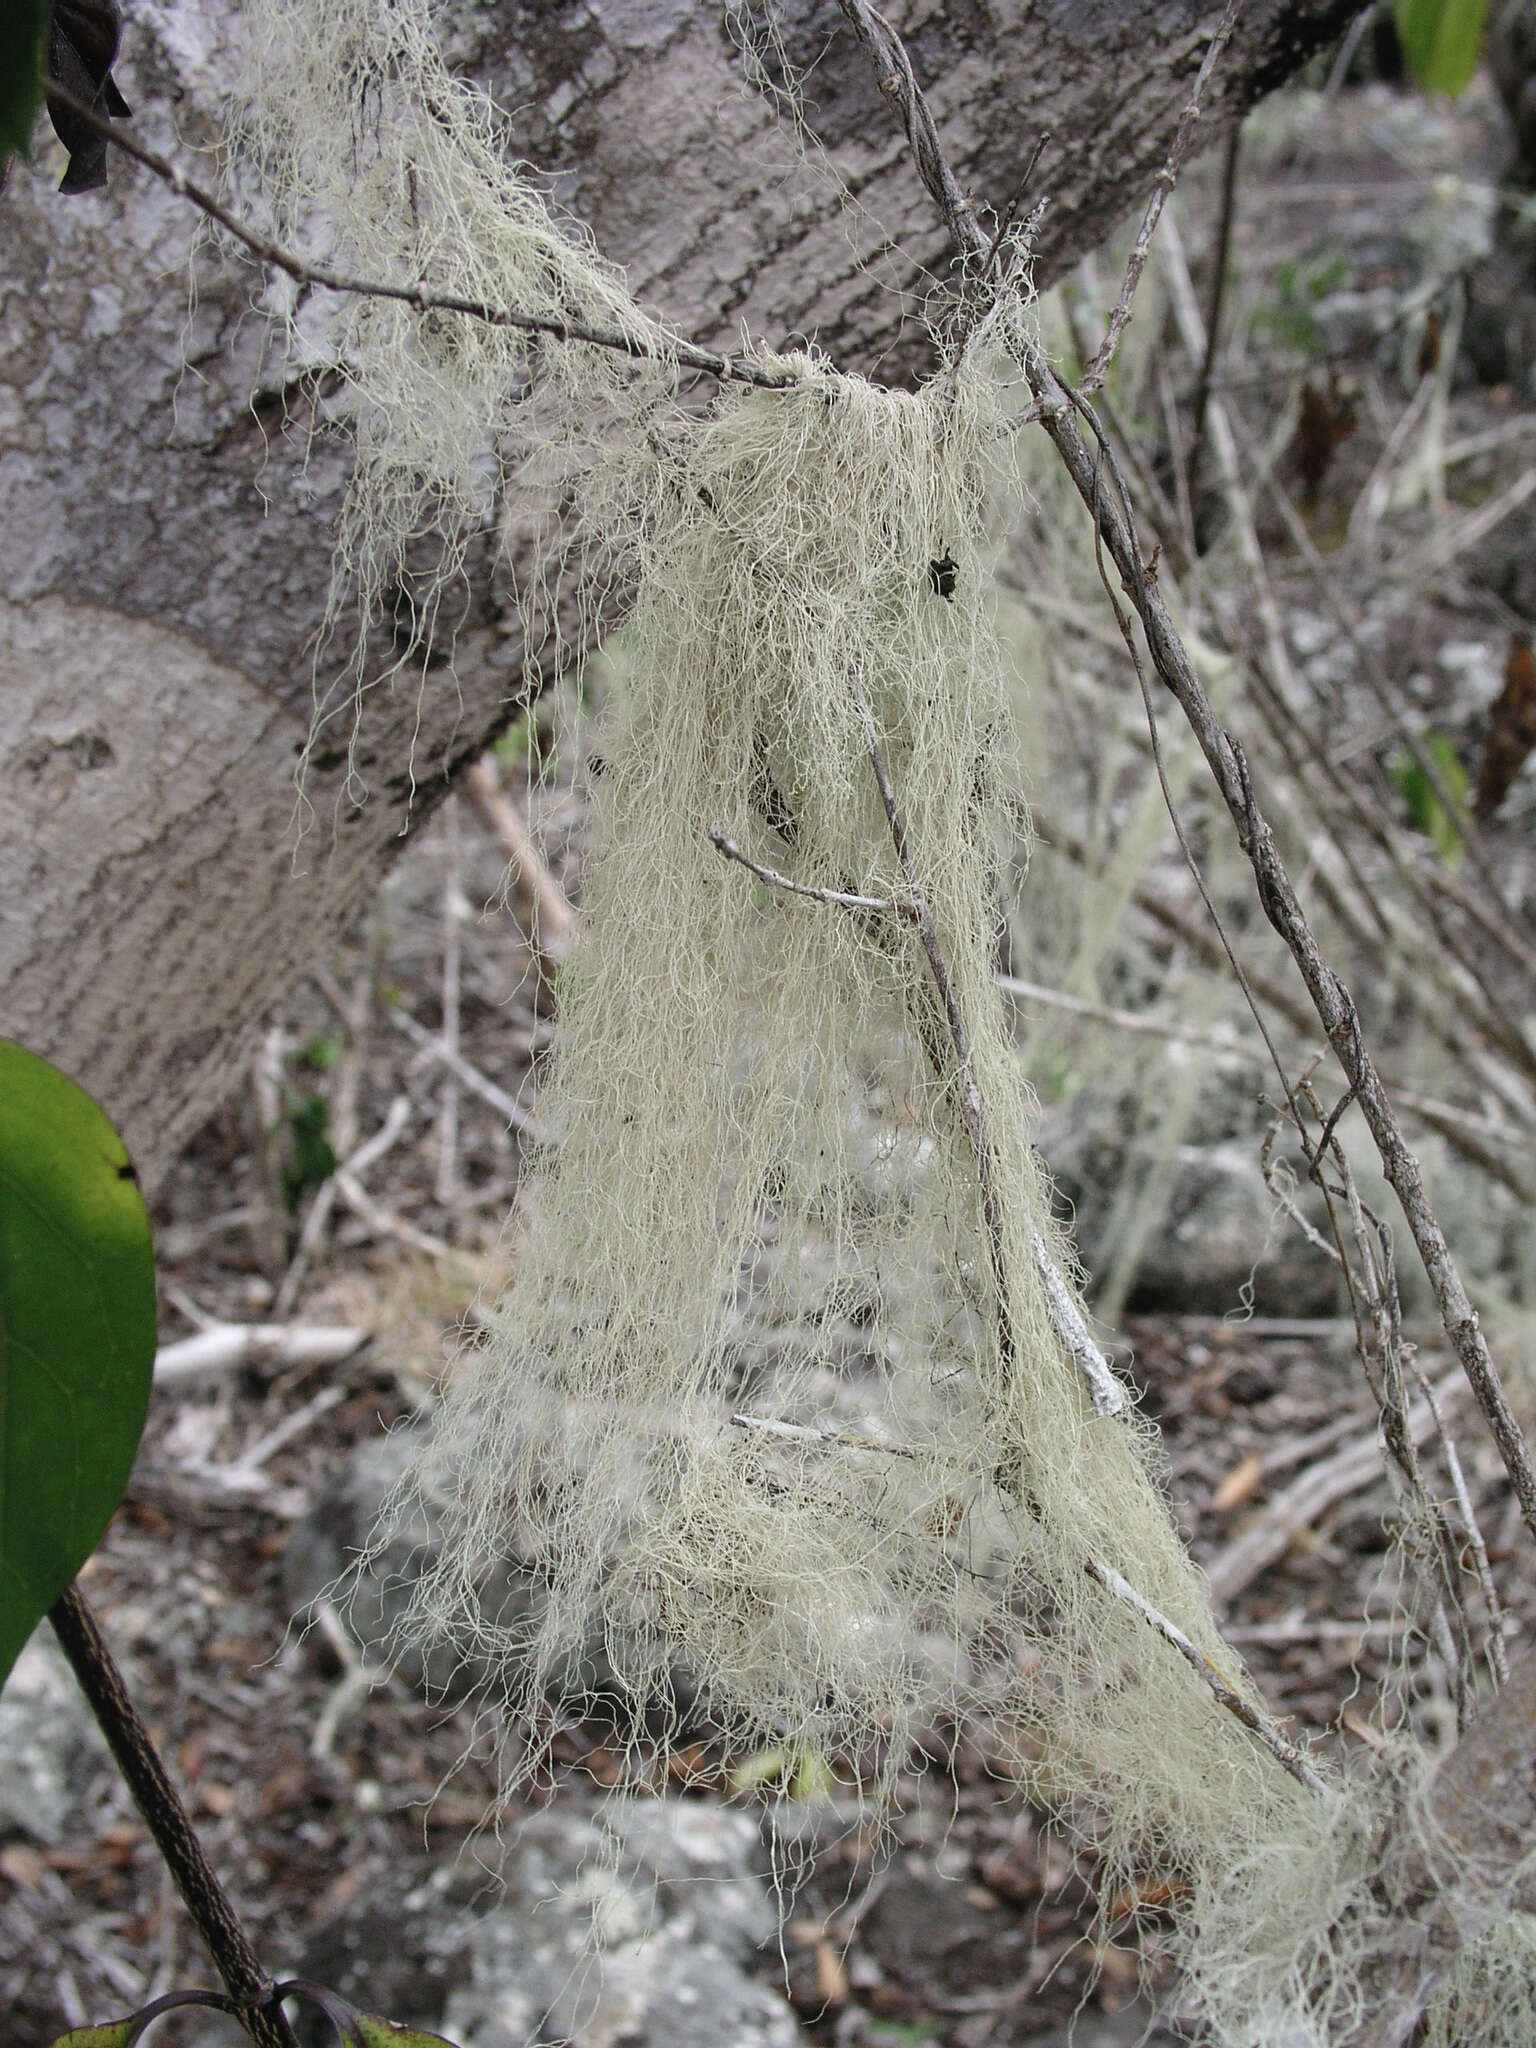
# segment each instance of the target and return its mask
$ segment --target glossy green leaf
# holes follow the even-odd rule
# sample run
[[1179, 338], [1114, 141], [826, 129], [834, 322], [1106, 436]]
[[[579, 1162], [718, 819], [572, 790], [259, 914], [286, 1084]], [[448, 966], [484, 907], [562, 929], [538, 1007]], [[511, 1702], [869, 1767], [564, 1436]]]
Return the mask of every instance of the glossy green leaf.
[[48, 0], [0, 0], [0, 165], [13, 152], [26, 153], [41, 100], [46, 54]]
[[75, 2029], [59, 2036], [50, 2044], [50, 2048], [132, 2048], [139, 2021], [131, 2017], [125, 2020]]
[[1423, 91], [1456, 98], [1469, 82], [1477, 64], [1488, 0], [1396, 0], [1394, 16], [1397, 35], [1413, 77]]
[[147, 1212], [122, 1140], [93, 1099], [45, 1060], [0, 1039], [0, 1684], [37, 1621], [70, 1582], [104, 1531], [127, 1483], [147, 1412], [156, 1340], [154, 1260]]

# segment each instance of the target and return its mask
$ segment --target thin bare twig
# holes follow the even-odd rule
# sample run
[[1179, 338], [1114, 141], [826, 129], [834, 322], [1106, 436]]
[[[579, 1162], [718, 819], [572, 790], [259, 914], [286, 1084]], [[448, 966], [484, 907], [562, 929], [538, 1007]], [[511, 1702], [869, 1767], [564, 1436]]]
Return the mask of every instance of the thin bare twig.
[[437, 290], [424, 280], [409, 284], [353, 277], [308, 261], [234, 214], [215, 195], [192, 180], [169, 159], [146, 146], [62, 87], [49, 83], [48, 101], [61, 105], [221, 227], [257, 259], [307, 286], [343, 295], [389, 300], [406, 304], [421, 312], [451, 312], [494, 326], [600, 347], [634, 359], [676, 363], [680, 368], [768, 389], [786, 389], [796, 380], [741, 356], [727, 356], [656, 329], [655, 339], [560, 316], [541, 315]]
[[1473, 1557], [1474, 1568], [1488, 1613], [1488, 1656], [1499, 1687], [1507, 1682], [1506, 1618], [1494, 1578], [1487, 1550], [1454, 1439], [1447, 1426], [1438, 1393], [1416, 1361], [1413, 1370], [1432, 1414], [1465, 1534]]
[[1207, 411], [1216, 356], [1220, 340], [1223, 305], [1230, 262], [1230, 243], [1234, 214], [1242, 129], [1242, 121], [1235, 121], [1230, 129], [1224, 154], [1220, 205], [1212, 258], [1212, 272], [1205, 321], [1205, 342], [1194, 403], [1189, 451], [1185, 470], [1186, 490], [1192, 508], [1197, 495]]
[[464, 793], [484, 826], [500, 844], [508, 859], [510, 885], [522, 902], [525, 937], [542, 983], [552, 991], [557, 969], [569, 956], [575, 937], [575, 917], [570, 901], [548, 868], [519, 809], [501, 785], [492, 754], [472, 764], [464, 775]]
[[1207, 84], [1234, 31], [1241, 8], [1241, 0], [1230, 0], [1212, 37], [1167, 156], [1160, 171], [1129, 258], [1119, 298], [1111, 316], [1103, 342], [1079, 382], [1079, 391], [1086, 396], [1101, 387], [1132, 311], [1133, 303], [1154, 235], [1191, 144]]
[[423, 1054], [450, 1067], [466, 1088], [480, 1097], [504, 1116], [508, 1124], [533, 1143], [545, 1142], [546, 1134], [536, 1118], [509, 1094], [486, 1076], [460, 1053], [449, 1049], [438, 1035], [431, 1032], [407, 1011], [397, 1006], [387, 1012], [392, 1024], [420, 1048]]

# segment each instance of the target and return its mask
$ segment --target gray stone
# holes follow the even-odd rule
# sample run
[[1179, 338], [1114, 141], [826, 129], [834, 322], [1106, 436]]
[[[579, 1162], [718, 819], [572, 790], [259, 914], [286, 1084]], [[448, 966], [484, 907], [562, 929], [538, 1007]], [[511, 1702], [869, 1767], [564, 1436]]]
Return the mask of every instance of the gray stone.
[[65, 1659], [45, 1626], [39, 1628], [21, 1651], [0, 1695], [0, 1834], [19, 1830], [45, 1846], [57, 1846], [66, 1838], [82, 1806], [94, 1805], [93, 1784], [99, 1766], [108, 1762], [105, 1744]]
[[509, 1850], [506, 1903], [477, 1921], [469, 1937], [469, 1982], [449, 1997], [442, 2030], [463, 2048], [520, 2048], [533, 2040], [588, 2048], [798, 2048], [804, 2039], [786, 2001], [749, 1969], [758, 1948], [772, 1939], [777, 1922], [762, 1872], [765, 1857], [751, 1817], [690, 1802], [635, 1801], [614, 1804], [600, 1820], [555, 1809], [532, 1818], [521, 1829]]

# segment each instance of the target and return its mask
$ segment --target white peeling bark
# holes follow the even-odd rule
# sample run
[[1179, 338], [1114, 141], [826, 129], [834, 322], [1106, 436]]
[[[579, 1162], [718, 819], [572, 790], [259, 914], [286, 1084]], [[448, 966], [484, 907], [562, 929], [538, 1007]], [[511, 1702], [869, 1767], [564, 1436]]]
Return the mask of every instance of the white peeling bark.
[[[331, 523], [345, 478], [344, 452], [323, 440], [308, 463], [308, 399], [284, 378], [251, 302], [255, 278], [191, 250], [196, 221], [163, 187], [119, 159], [106, 193], [64, 201], [50, 189], [61, 162], [16, 168], [0, 203], [0, 1031], [19, 1038], [77, 1075], [118, 1118], [149, 1185], [214, 1104], [288, 981], [331, 942], [410, 828], [507, 716], [523, 650], [489, 544], [473, 562], [454, 668], [372, 700], [357, 761], [370, 796], [360, 809], [343, 795], [345, 762], [322, 750], [308, 784], [313, 827], [296, 851], [294, 767], [309, 719], [313, 638], [325, 603]], [[816, 66], [810, 93], [819, 134], [863, 214], [840, 211], [832, 177], [743, 85], [741, 57], [719, 9], [682, 0], [599, 0], [557, 7], [503, 4], [458, 14], [456, 55], [520, 114], [518, 143], [627, 270], [640, 299], [701, 341], [732, 346], [742, 325], [773, 342], [811, 333], [845, 366], [905, 377], [922, 367], [921, 263], [942, 264], [944, 244], [885, 105], [831, 0], [791, 0], [782, 10], [791, 57]], [[1088, 246], [1148, 191], [1220, 8], [1187, 0], [983, 0], [959, 8], [914, 0], [896, 9], [960, 172], [983, 199], [1005, 201], [1043, 127], [1055, 136], [1036, 177], [1053, 198], [1038, 256], [1043, 276]], [[130, 10], [119, 77], [143, 139], [160, 148], [209, 142], [233, 77], [239, 10], [213, 0], [147, 0]], [[1341, 29], [1353, 0], [1250, 0], [1210, 105], [1208, 133]]]

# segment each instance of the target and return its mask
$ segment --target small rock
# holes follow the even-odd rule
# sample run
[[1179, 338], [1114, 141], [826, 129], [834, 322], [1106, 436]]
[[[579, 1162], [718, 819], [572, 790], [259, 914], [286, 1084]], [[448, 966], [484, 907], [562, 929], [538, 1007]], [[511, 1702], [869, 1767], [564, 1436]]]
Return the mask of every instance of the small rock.
[[506, 1903], [476, 1922], [469, 1937], [470, 1981], [451, 1996], [441, 2025], [462, 2048], [521, 2048], [531, 2038], [589, 2048], [802, 2048], [803, 2037], [784, 1999], [749, 1971], [756, 1949], [771, 1938], [777, 1921], [762, 1875], [763, 1850], [752, 1818], [687, 1801], [618, 1802], [599, 1820], [555, 1808], [525, 1822], [509, 1852]]
[[0, 1834], [19, 1830], [46, 1847], [57, 1847], [68, 1835], [80, 1809], [91, 1802], [96, 1766], [108, 1762], [105, 1744], [68, 1665], [45, 1626], [38, 1629], [20, 1653], [0, 1695]]

